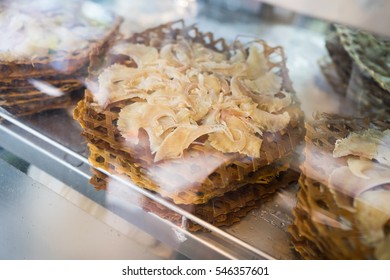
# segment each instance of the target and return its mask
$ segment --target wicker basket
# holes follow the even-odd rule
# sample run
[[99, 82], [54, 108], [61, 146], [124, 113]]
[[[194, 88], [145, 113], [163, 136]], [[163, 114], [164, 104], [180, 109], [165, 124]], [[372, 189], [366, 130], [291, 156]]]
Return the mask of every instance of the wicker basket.
[[[222, 196], [226, 192], [235, 190], [248, 183], [265, 185], [272, 181], [281, 171], [285, 171], [289, 167], [288, 160], [281, 160], [261, 168], [251, 176], [244, 181], [239, 179], [240, 177], [245, 178], [241, 167], [238, 172], [233, 168], [220, 167], [214, 171], [210, 171], [211, 174], [205, 179], [200, 176], [201, 180], [195, 182], [190, 180], [198, 177], [192, 174], [201, 166], [205, 169], [206, 162], [202, 165], [198, 162], [188, 164], [186, 161], [172, 162], [165, 164], [151, 166], [147, 168], [142, 167], [142, 163], [138, 164], [124, 154], [120, 154], [107, 148], [99, 148], [93, 144], [89, 144], [90, 155], [89, 159], [93, 166], [104, 169], [114, 174], [125, 174], [135, 183], [145, 188], [159, 193], [163, 196], [172, 199], [175, 203], [184, 204], [196, 204], [205, 203], [209, 200], [214, 197]], [[198, 159], [200, 153], [204, 154], [208, 157], [208, 161], [212, 161], [213, 156], [209, 154], [209, 151], [200, 151], [196, 155]], [[175, 191], [177, 188], [176, 182], [186, 185], [179, 192]], [[170, 178], [161, 178], [160, 173]], [[208, 180], [210, 176], [211, 178], [215, 177], [214, 181]], [[233, 161], [230, 165], [236, 166]], [[228, 182], [224, 184], [223, 178]]]
[[[371, 123], [366, 119], [348, 119], [335, 116], [323, 115], [306, 126], [307, 132], [305, 153], [306, 159], [301, 168], [302, 172], [299, 182], [301, 187], [298, 193], [298, 201], [294, 211], [295, 220], [290, 229], [292, 236], [292, 242], [295, 248], [304, 258], [311, 259], [373, 259], [375, 248], [362, 241], [362, 234], [358, 227], [354, 210], [340, 206], [335, 198], [335, 191], [329, 190], [328, 179], [333, 170], [346, 165], [346, 160], [341, 158], [333, 158], [332, 154], [336, 140], [347, 137], [349, 133], [364, 130], [370, 127], [375, 127], [379, 129], [388, 129], [390, 125], [382, 122]], [[336, 193], [347, 200], [354, 199], [343, 193]]]
[[[354, 38], [355, 34], [346, 28], [340, 28], [336, 31], [330, 32], [326, 40], [326, 45], [331, 61], [323, 59], [320, 63], [321, 69], [330, 84], [336, 93], [346, 97], [354, 102], [356, 106], [356, 113], [360, 116], [384, 115], [390, 113], [390, 92], [379, 84], [378, 81], [364, 71], [366, 66], [355, 61], [355, 60], [346, 49], [364, 49], [365, 46], [360, 46], [359, 42], [351, 39], [356, 46], [351, 46], [346, 38]], [[373, 63], [377, 62], [377, 58]], [[359, 34], [364, 35], [364, 33]]]
[[[280, 171], [279, 175], [274, 178], [271, 182], [265, 185], [254, 184], [250, 184], [243, 188], [230, 192], [224, 194], [223, 196], [214, 198], [204, 204], [198, 204], [190, 205], [178, 204], [178, 206], [211, 224], [218, 227], [225, 226], [229, 226], [239, 221], [246, 216], [248, 212], [257, 207], [268, 197], [280, 189], [297, 182], [299, 174], [293, 171], [289, 170], [287, 171]], [[141, 200], [135, 202], [147, 211], [153, 213], [164, 219], [168, 220], [179, 226], [184, 227], [190, 231], [206, 230], [203, 227], [189, 220], [183, 220], [182, 216], [151, 199], [142, 196]], [[95, 188], [100, 190], [103, 189], [110, 192], [110, 178], [106, 175], [94, 169], [94, 175], [90, 181]], [[112, 194], [120, 196], [123, 200], [128, 195], [131, 202], [133, 194], [124, 194], [123, 192], [113, 191]]]
[[[135, 147], [128, 147], [120, 134], [116, 125], [119, 113], [122, 108], [133, 102], [129, 100], [120, 101], [110, 105], [104, 110], [94, 102], [91, 91], [87, 89], [84, 100], [80, 101], [74, 113], [74, 117], [79, 121], [84, 130], [83, 134], [88, 140], [90, 151], [89, 160], [93, 165], [104, 169], [114, 174], [127, 174], [135, 184], [160, 194], [178, 204], [203, 204], [216, 197], [220, 197], [229, 192], [234, 191], [248, 184], [267, 184], [282, 171], [288, 167], [295, 148], [303, 138], [302, 115], [298, 102], [294, 99], [294, 104], [285, 110], [290, 113], [292, 120], [289, 126], [285, 130], [278, 133], [264, 133], [261, 155], [257, 160], [238, 153], [223, 153], [201, 143], [192, 144], [179, 159], [165, 160], [156, 163], [150, 150], [148, 136], [141, 131], [139, 144]], [[198, 42], [211, 49], [227, 53], [233, 48], [240, 46], [237, 42], [229, 47], [223, 39], [215, 40], [211, 33], [202, 33], [194, 26], [186, 27], [182, 21], [178, 21], [147, 30], [136, 34], [125, 42], [140, 43], [160, 48], [165, 44], [183, 38], [192, 42]], [[110, 55], [103, 60], [99, 58], [93, 60], [90, 70], [92, 80], [107, 66], [117, 62], [134, 68], [135, 64], [129, 57]], [[277, 54], [283, 59], [279, 62], [270, 62], [271, 67], [280, 67], [283, 83], [283, 88], [292, 93], [291, 83], [288, 78], [283, 51], [280, 47], [272, 48], [261, 41], [267, 57]]]
[[[87, 138], [91, 152], [89, 160], [93, 165], [98, 166], [116, 174], [126, 174], [137, 184], [148, 189], [159, 193], [180, 204], [203, 204], [213, 198], [235, 190], [249, 183], [269, 183], [279, 172], [278, 166], [288, 166], [295, 148], [300, 142], [303, 134], [302, 119], [302, 113], [295, 98], [293, 105], [287, 108], [292, 120], [286, 130], [276, 133], [264, 133], [260, 158], [254, 159], [238, 153], [225, 154], [202, 144], [192, 144], [184, 153], [182, 158], [155, 163], [149, 147], [148, 136], [141, 131], [139, 145], [135, 148], [128, 148], [116, 125], [120, 109], [132, 103], [131, 99], [113, 103], [104, 110], [94, 102], [91, 92], [87, 89], [84, 100], [80, 101], [74, 113], [74, 117], [79, 121], [84, 130], [83, 134]], [[226, 52], [240, 44], [236, 43], [230, 47], [223, 39], [215, 40], [211, 33], [202, 33], [194, 26], [187, 27], [180, 21], [159, 26], [134, 35], [125, 42], [146, 44], [159, 48], [166, 43], [182, 38], [195, 42], [199, 42], [210, 49]], [[272, 48], [261, 41], [267, 57], [277, 54], [283, 58], [280, 62], [269, 62], [271, 67], [280, 67], [283, 80], [283, 88], [293, 93], [287, 73], [283, 51], [280, 47]], [[113, 55], [108, 55], [105, 60], [94, 59], [91, 68], [91, 80], [99, 74], [103, 68], [114, 63], [119, 63], [130, 66], [134, 66], [134, 62], [127, 57], [120, 57]], [[265, 175], [263, 171], [271, 164], [273, 168]]]

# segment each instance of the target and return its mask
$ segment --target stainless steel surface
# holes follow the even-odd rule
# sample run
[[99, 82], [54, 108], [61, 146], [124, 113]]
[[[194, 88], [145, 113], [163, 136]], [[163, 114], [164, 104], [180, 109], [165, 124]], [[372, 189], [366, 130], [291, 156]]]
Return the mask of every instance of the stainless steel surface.
[[[291, 249], [287, 228], [291, 221], [291, 209], [295, 202], [295, 188], [291, 187], [275, 196], [260, 208], [251, 212], [245, 219], [229, 228], [218, 229], [201, 221], [210, 231], [195, 234], [187, 232], [171, 223], [143, 210], [137, 198], [147, 195], [153, 199], [161, 199], [148, 192], [137, 187], [118, 184], [120, 195], [104, 192], [97, 192], [88, 183], [90, 173], [86, 158], [86, 143], [80, 135], [80, 127], [72, 118], [70, 113], [62, 110], [38, 114], [34, 116], [17, 119], [0, 112], [5, 119], [0, 125], [0, 142], [3, 147], [44, 170], [90, 200], [93, 207], [101, 207], [160, 240], [174, 249], [191, 258], [198, 259], [223, 258], [260, 259], [264, 258], [293, 259], [298, 258]], [[324, 39], [322, 35], [304, 28], [272, 22], [261, 21], [258, 17], [239, 13], [227, 13], [223, 11], [210, 11], [200, 7], [197, 16], [188, 20], [197, 22], [202, 30], [213, 31], [216, 37], [224, 37], [231, 41], [241, 34], [243, 39], [257, 37], [264, 39], [271, 45], [282, 45], [285, 49], [288, 59], [287, 63], [295, 89], [302, 102], [302, 107], [309, 118], [314, 111], [338, 112], [340, 107], [338, 98], [333, 96], [320, 71], [317, 61], [325, 54]], [[166, 202], [162, 201], [168, 207], [191, 219], [197, 219], [191, 213], [187, 213]]]
[[[71, 189], [57, 181], [50, 180], [44, 185], [37, 182], [7, 163], [0, 159], [0, 259], [166, 259], [175, 257], [175, 251], [160, 242], [150, 235], [143, 232], [123, 219], [95, 203], [78, 192], [74, 192], [70, 198]], [[47, 186], [56, 185], [69, 195], [66, 199]]]

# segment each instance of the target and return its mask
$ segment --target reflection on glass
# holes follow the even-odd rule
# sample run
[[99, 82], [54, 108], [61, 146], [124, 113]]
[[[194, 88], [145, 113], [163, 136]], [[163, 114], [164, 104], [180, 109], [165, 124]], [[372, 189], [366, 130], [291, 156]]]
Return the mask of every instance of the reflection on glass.
[[[282, 255], [274, 245], [286, 241], [286, 250], [290, 255], [290, 238], [285, 231], [290, 221], [292, 207], [295, 219], [290, 230], [295, 248], [306, 258], [389, 258], [389, 114], [389, 40], [336, 24], [326, 38], [317, 31], [329, 28], [328, 23], [270, 7], [257, 1], [228, 1], [211, 5], [210, 1], [103, 1], [104, 7], [90, 1], [41, 1], [31, 3], [24, 1], [3, 1], [0, 7], [0, 27], [4, 39], [0, 43], [0, 106], [16, 115], [24, 115], [62, 107], [81, 99], [74, 114], [83, 129], [88, 145], [79, 138], [80, 127], [64, 111], [48, 112], [21, 119], [24, 123], [49, 137], [40, 139], [56, 139], [59, 144], [80, 152], [80, 163], [88, 153], [91, 164], [106, 173], [96, 173], [91, 182], [98, 188], [106, 190], [108, 204], [125, 209], [136, 216], [143, 211], [151, 212], [190, 231], [204, 230], [203, 226], [185, 219], [179, 209], [193, 214], [211, 225], [205, 228], [219, 231], [214, 226], [231, 226], [225, 230], [260, 249], [273, 247], [267, 253], [277, 257]], [[107, 173], [130, 179], [136, 185], [151, 191], [158, 202], [126, 190], [126, 186], [118, 185]], [[287, 202], [259, 212], [248, 216], [249, 211], [265, 202], [274, 203], [276, 197]], [[297, 172], [301, 172], [297, 206], [293, 205], [296, 188], [273, 194], [297, 180]], [[252, 41], [254, 35], [266, 39], [267, 43], [257, 40], [245, 44], [234, 39]], [[181, 22], [165, 23], [185, 17], [188, 27]], [[125, 18], [119, 29], [121, 19], [109, 11], [114, 11]], [[297, 150], [306, 136], [304, 152]], [[303, 127], [303, 110], [306, 114], [306, 132]], [[286, 218], [279, 220], [281, 207]], [[199, 25], [190, 25], [196, 17]], [[200, 28], [214, 33], [201, 33]], [[162, 23], [160, 27], [144, 30]], [[290, 76], [297, 94], [292, 88]]]

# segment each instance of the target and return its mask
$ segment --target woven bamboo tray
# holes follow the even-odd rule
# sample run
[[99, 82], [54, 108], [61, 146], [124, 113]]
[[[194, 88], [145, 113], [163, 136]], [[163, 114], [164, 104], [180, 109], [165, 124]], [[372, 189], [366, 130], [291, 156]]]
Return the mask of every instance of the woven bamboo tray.
[[[239, 221], [246, 216], [248, 212], [257, 207], [266, 199], [280, 189], [298, 181], [299, 174], [293, 171], [282, 168], [278, 174], [268, 183], [263, 185], [259, 184], [250, 184], [243, 188], [223, 194], [223, 196], [214, 198], [204, 204], [198, 204], [190, 205], [178, 204], [178, 206], [215, 226], [230, 226]], [[137, 202], [142, 208], [174, 223], [191, 231], [205, 230], [203, 227], [189, 220], [183, 220], [183, 217], [175, 212], [148, 198], [142, 197], [141, 201]], [[94, 175], [89, 182], [98, 190], [105, 190], [110, 192], [110, 182], [115, 179], [108, 176], [94, 169]], [[124, 194], [116, 194], [121, 196]]]
[[[338, 93], [349, 98], [357, 104], [358, 116], [377, 115], [381, 115], [388, 114], [390, 110], [390, 94], [385, 86], [378, 82], [379, 73], [366, 73], [367, 65], [360, 62], [360, 56], [368, 55], [359, 51], [359, 55], [355, 53], [355, 49], [364, 49], [368, 47], [363, 45], [359, 40], [353, 38], [360, 36], [368, 35], [364, 33], [353, 32], [347, 28], [339, 27], [327, 36], [326, 43], [326, 47], [332, 62], [322, 60], [320, 64], [322, 71], [332, 87]], [[366, 42], [370, 40], [376, 43], [384, 43], [372, 36], [366, 38]], [[373, 65], [382, 59], [375, 56], [370, 63]], [[335, 77], [332, 71], [336, 72], [337, 77]], [[351, 57], [352, 53], [355, 56]]]
[[[262, 183], [265, 176], [262, 172], [262, 168], [283, 159], [283, 164], [289, 163], [295, 148], [299, 143], [303, 134], [302, 115], [295, 97], [292, 105], [285, 109], [291, 115], [291, 122], [285, 130], [275, 133], [264, 133], [260, 158], [251, 158], [238, 153], [225, 154], [203, 144], [193, 144], [184, 153], [182, 159], [168, 160], [159, 163], [155, 163], [149, 148], [147, 136], [141, 134], [139, 144], [135, 149], [127, 147], [116, 126], [118, 115], [122, 108], [134, 102], [130, 100], [118, 101], [103, 110], [94, 102], [92, 92], [87, 89], [84, 100], [80, 101], [74, 113], [74, 117], [79, 121], [84, 130], [83, 135], [87, 138], [91, 152], [90, 160], [93, 164], [118, 173], [128, 175], [139, 184], [144, 187], [157, 192], [171, 199], [176, 203], [191, 204], [202, 204], [217, 196], [221, 196], [227, 192], [235, 190], [249, 183]], [[165, 44], [174, 41], [178, 38], [185, 38], [191, 42], [199, 42], [209, 48], [223, 52], [227, 52], [238, 44], [228, 46], [223, 39], [216, 40], [211, 33], [202, 33], [194, 26], [187, 27], [180, 21], [159, 26], [134, 35], [128, 42], [150, 45], [159, 48]], [[282, 88], [293, 93], [287, 71], [283, 51], [280, 47], [272, 48], [260, 41], [264, 48], [265, 55], [269, 58], [277, 53], [282, 59], [278, 62], [268, 62], [273, 67], [279, 67], [282, 79]], [[92, 78], [100, 72], [102, 68], [115, 62], [134, 67], [134, 62], [125, 57], [107, 56], [105, 60], [95, 59], [91, 67]], [[279, 172], [275, 170], [271, 176], [275, 176]], [[121, 162], [120, 167], [112, 161]], [[181, 192], [176, 192], [179, 186]], [[208, 163], [212, 163], [208, 169]]]
[[[390, 125], [381, 121], [371, 122], [366, 119], [349, 119], [325, 114], [317, 117], [314, 122], [306, 125], [307, 132], [305, 154], [306, 158], [301, 168], [302, 172], [299, 182], [298, 201], [294, 211], [295, 220], [290, 230], [294, 247], [304, 258], [311, 259], [373, 259], [375, 248], [362, 241], [362, 234], [359, 230], [354, 210], [340, 206], [335, 198], [335, 193], [328, 187], [328, 179], [332, 171], [347, 164], [344, 158], [333, 158], [332, 154], [336, 140], [347, 137], [350, 132], [355, 132], [374, 127], [382, 130], [388, 129]], [[344, 193], [336, 193], [347, 200], [353, 199]]]

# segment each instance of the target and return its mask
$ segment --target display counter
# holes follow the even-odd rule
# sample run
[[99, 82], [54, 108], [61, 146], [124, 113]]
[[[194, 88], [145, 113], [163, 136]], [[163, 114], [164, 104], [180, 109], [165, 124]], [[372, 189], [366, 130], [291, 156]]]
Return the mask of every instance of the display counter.
[[[45, 42], [50, 45], [49, 52], [11, 61], [9, 47], [0, 48], [3, 76], [1, 80], [0, 147], [12, 156], [0, 161], [0, 191], [2, 226], [0, 230], [0, 259], [308, 259], [389, 258], [388, 208], [376, 195], [387, 197], [389, 162], [388, 72], [389, 40], [334, 24], [332, 20], [387, 35], [378, 25], [340, 18], [340, 13], [328, 17], [302, 9], [298, 13], [280, 7], [283, 1], [225, 1], [154, 1], [146, 3], [119, 1], [76, 2], [85, 18], [72, 26], [63, 15], [64, 23], [53, 34], [68, 37], [43, 40], [42, 34], [26, 27], [14, 27], [30, 34], [29, 44], [41, 52]], [[340, 167], [348, 178], [355, 177], [369, 181], [356, 192], [353, 182], [335, 177]], [[58, 49], [86, 43], [82, 50], [72, 50], [72, 59], [67, 60]], [[331, 45], [329, 38], [331, 32], [340, 36], [341, 44]], [[371, 214], [374, 218], [371, 232], [364, 220]], [[173, 133], [184, 135], [187, 139], [169, 140]], [[175, 90], [181, 86], [189, 96], [184, 97]], [[96, 37], [90, 38], [89, 28], [97, 29]], [[8, 27], [3, 18], [9, 15], [4, 12], [0, 28]], [[58, 14], [43, 9], [47, 18]], [[25, 49], [17, 48], [19, 55], [25, 55]], [[370, 129], [377, 131], [372, 141]], [[2, 5], [3, 11], [15, 4]], [[338, 142], [347, 147], [339, 151]], [[33, 33], [40, 38], [39, 48]], [[73, 30], [73, 35], [66, 35], [67, 30]], [[198, 132], [199, 127], [208, 132]]]

